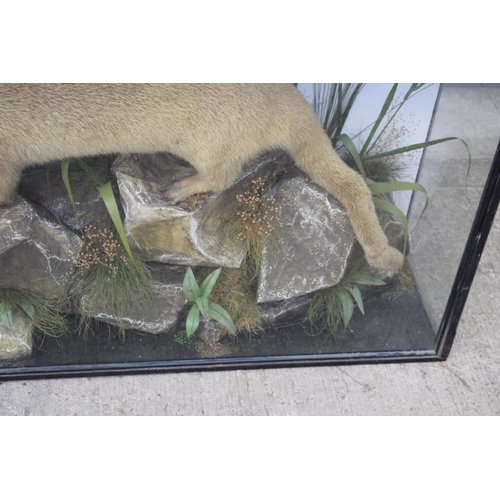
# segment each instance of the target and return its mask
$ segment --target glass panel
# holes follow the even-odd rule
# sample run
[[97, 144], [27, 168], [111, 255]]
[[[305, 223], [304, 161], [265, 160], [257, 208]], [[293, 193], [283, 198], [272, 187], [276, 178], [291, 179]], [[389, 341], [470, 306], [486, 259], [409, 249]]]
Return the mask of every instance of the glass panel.
[[[358, 87], [298, 84], [298, 88], [311, 102], [321, 120], [326, 116], [317, 105], [333, 97], [347, 109], [337, 128], [331, 124], [332, 142], [342, 158], [356, 171], [356, 150], [374, 193], [383, 181], [418, 182], [428, 194], [410, 190], [380, 194], [409, 217], [408, 265], [396, 274], [368, 267], [342, 207], [296, 167], [290, 157], [278, 149], [246, 164], [242, 178], [220, 194], [190, 198], [179, 206], [163, 201], [171, 181], [193, 173], [193, 166], [173, 154], [85, 157], [85, 164], [72, 159], [65, 180], [60, 161], [25, 171], [14, 204], [0, 208], [0, 261], [4, 271], [0, 281], [0, 375], [103, 371], [214, 364], [226, 361], [243, 364], [277, 361], [359, 358], [434, 353], [436, 336], [493, 158], [500, 132], [500, 85], [490, 85], [364, 85], [350, 108], [346, 103]], [[119, 274], [132, 267], [126, 250], [105, 250], [123, 248], [112, 224], [102, 229], [108, 213], [101, 197], [111, 177], [130, 245], [136, 252], [134, 262], [145, 261], [152, 278], [142, 290], [124, 281], [133, 293], [121, 306], [109, 307], [115, 265]], [[50, 309], [66, 314], [64, 335], [52, 336], [22, 328], [39, 312], [26, 298], [9, 307], [10, 290], [28, 289], [47, 298], [49, 287], [57, 287], [64, 282], [64, 300]], [[404, 250], [404, 224], [395, 216], [379, 210], [380, 221], [392, 245]], [[213, 319], [203, 319], [193, 335], [186, 335], [192, 318], [208, 308], [219, 321], [224, 314], [213, 303], [225, 308], [239, 331], [235, 336]], [[86, 271], [87, 262], [108, 273], [84, 292], [89, 276], [72, 282], [76, 264], [68, 265], [72, 251], [78, 269]], [[413, 144], [450, 137], [460, 138], [420, 149], [386, 157], [380, 154]], [[207, 299], [203, 299], [203, 280], [218, 267], [224, 268]], [[258, 235], [269, 232], [272, 238], [249, 240], [248, 220], [259, 219]], [[195, 285], [183, 289], [188, 266], [194, 270]], [[105, 292], [91, 304], [92, 289], [100, 284]], [[72, 185], [78, 216], [69, 201], [67, 184]], [[240, 134], [237, 120], [228, 132], [234, 142]], [[150, 308], [144, 298], [151, 282], [153, 294]], [[384, 104], [389, 102], [385, 119], [376, 123]], [[90, 190], [84, 195], [77, 190], [90, 180]], [[82, 310], [94, 318], [81, 322]], [[242, 227], [236, 225], [244, 213], [247, 217]], [[468, 146], [473, 157], [469, 173]], [[363, 148], [368, 139], [375, 147]], [[395, 89], [392, 101], [386, 100]]]
[[422, 216], [424, 201], [421, 197], [415, 196], [410, 217], [410, 226], [412, 230], [412, 246], [409, 260], [419, 293], [434, 330], [438, 330], [455, 277], [499, 139], [500, 129], [500, 86], [488, 84], [444, 84], [442, 88], [430, 135], [430, 140], [446, 137], [459, 137], [471, 147], [472, 163], [469, 171], [468, 159], [463, 144], [459, 141], [444, 142], [427, 149], [418, 176], [418, 182], [424, 185], [428, 192], [428, 207]]

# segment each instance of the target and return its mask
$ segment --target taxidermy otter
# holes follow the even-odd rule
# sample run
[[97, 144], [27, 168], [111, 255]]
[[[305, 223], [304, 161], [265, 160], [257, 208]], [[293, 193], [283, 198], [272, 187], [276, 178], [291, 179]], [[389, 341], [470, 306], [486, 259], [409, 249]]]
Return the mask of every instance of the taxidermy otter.
[[236, 180], [244, 163], [267, 150], [278, 148], [287, 151], [299, 167], [316, 183], [337, 198], [345, 207], [356, 235], [370, 264], [379, 269], [394, 271], [403, 265], [403, 254], [390, 246], [378, 222], [370, 192], [362, 177], [346, 165], [336, 153], [310, 105], [291, 84], [1, 84], [0, 89], [0, 205], [10, 203], [24, 167], [59, 159], [117, 153], [146, 153], [169, 152], [185, 159], [195, 167], [198, 173], [178, 180], [166, 189], [165, 197], [175, 204], [196, 193], [224, 190]]

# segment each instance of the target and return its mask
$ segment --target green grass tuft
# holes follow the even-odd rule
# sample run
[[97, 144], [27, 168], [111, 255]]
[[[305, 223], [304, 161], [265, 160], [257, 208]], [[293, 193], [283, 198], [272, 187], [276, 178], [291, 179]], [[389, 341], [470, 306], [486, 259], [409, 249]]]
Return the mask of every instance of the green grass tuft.
[[357, 254], [351, 258], [343, 278], [339, 283], [333, 286], [317, 291], [313, 293], [309, 309], [306, 315], [306, 320], [312, 324], [318, 324], [323, 321], [334, 336], [343, 322], [344, 330], [348, 325], [354, 311], [356, 305], [364, 315], [364, 311], [363, 300], [358, 285], [386, 285], [383, 281], [373, 277], [369, 272], [367, 263], [363, 256]]
[[32, 321], [35, 328], [42, 336], [59, 337], [65, 333], [68, 327], [64, 314], [59, 309], [62, 302], [60, 298], [47, 299], [26, 290], [0, 289], [0, 303], [3, 311], [10, 312], [5, 316], [12, 318], [13, 313], [20, 312], [28, 321]]
[[136, 253], [132, 261], [119, 240], [113, 228], [100, 228], [90, 225], [83, 229], [84, 246], [76, 258], [72, 288], [73, 298], [81, 306], [77, 308], [80, 321], [80, 326], [85, 331], [90, 319], [103, 310], [112, 315], [118, 324], [120, 335], [124, 337], [126, 328], [124, 319], [131, 307], [148, 313], [153, 305], [153, 298], [152, 275], [149, 266]]

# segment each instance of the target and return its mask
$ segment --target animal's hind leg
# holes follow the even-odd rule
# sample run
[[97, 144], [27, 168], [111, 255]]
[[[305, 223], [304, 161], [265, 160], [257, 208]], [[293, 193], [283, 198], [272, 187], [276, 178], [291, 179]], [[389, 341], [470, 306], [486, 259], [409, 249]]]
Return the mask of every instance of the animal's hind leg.
[[14, 194], [21, 175], [21, 169], [16, 168], [9, 165], [5, 163], [2, 163], [2, 159], [0, 154], [0, 206], [10, 204], [13, 200]]

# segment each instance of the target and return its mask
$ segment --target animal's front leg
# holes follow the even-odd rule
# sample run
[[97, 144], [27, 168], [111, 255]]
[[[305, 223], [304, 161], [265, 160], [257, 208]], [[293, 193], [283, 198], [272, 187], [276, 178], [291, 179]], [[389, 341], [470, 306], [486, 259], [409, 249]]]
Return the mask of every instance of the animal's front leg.
[[[228, 161], [226, 162], [195, 164], [198, 173], [194, 175], [184, 177], [175, 181], [163, 190], [163, 195], [168, 202], [172, 203], [178, 203], [195, 194], [211, 192], [220, 192], [232, 185], [236, 180], [240, 172], [239, 162], [235, 161]], [[209, 168], [205, 165], [211, 165]]]
[[177, 180], [164, 189], [162, 191], [162, 195], [167, 202], [174, 204], [181, 202], [193, 195], [218, 190], [214, 183], [207, 181], [206, 177], [199, 174], [187, 176]]

